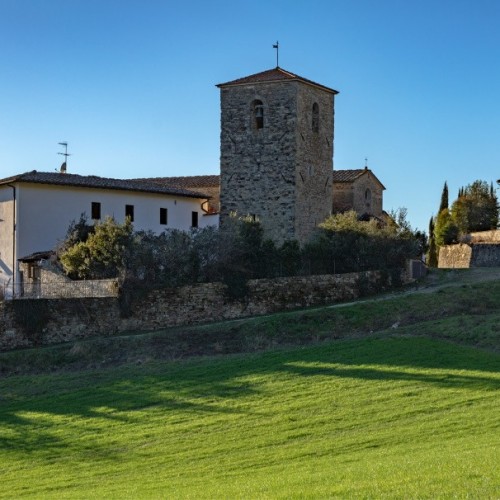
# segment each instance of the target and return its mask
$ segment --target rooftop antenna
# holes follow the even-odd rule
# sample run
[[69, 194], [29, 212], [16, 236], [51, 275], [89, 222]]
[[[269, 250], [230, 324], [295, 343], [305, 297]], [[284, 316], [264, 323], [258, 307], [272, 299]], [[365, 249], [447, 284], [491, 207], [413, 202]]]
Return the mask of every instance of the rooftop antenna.
[[65, 157], [65, 161], [62, 164], [60, 168], [60, 172], [62, 173], [66, 173], [67, 169], [67, 158], [72, 154], [68, 154], [67, 151], [68, 143], [66, 142], [59, 142], [58, 144], [65, 147], [65, 151], [64, 153], [60, 152], [58, 152], [59, 155], [63, 155]]
[[279, 68], [279, 41], [277, 41], [276, 44], [273, 44], [273, 48], [276, 49], [276, 67]]

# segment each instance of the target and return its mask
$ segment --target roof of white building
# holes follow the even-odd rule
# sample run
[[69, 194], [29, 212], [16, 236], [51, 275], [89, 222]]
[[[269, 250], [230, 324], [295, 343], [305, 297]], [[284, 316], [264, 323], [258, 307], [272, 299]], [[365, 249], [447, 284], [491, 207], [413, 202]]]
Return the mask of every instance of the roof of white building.
[[205, 199], [210, 197], [203, 193], [178, 187], [164, 185], [156, 182], [152, 182], [146, 179], [138, 180], [117, 179], [94, 176], [86, 176], [57, 172], [39, 172], [35, 170], [8, 178], [0, 179], [0, 185], [19, 183], [30, 183], [74, 187], [95, 188], [109, 190], [121, 190], [171, 195]]
[[171, 177], [165, 177], [143, 178], [133, 179], [141, 182], [145, 181], [172, 187], [176, 187], [191, 190], [191, 189], [220, 187], [220, 176], [216, 174], [210, 175], [183, 176]]

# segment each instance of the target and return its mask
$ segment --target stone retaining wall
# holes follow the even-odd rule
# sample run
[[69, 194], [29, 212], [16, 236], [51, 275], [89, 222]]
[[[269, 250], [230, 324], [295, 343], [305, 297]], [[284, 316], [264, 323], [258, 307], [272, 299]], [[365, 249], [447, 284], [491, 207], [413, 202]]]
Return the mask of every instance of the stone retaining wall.
[[461, 244], [442, 246], [439, 251], [438, 268], [461, 268], [484, 267], [496, 267], [500, 266], [500, 243], [483, 243], [465, 244]]
[[472, 260], [471, 267], [496, 267], [500, 266], [500, 243], [478, 243], [473, 245]]
[[[217, 283], [202, 284], [174, 289], [154, 290], [141, 300], [133, 303], [126, 318], [122, 315], [118, 298], [44, 299], [28, 299], [0, 302], [0, 350], [51, 344], [96, 336], [111, 335], [130, 330], [154, 330], [168, 327], [240, 318], [311, 306], [316, 306], [354, 299], [360, 295], [360, 289], [381, 280], [380, 273], [369, 272], [362, 274], [354, 273], [338, 275], [329, 275], [252, 280], [248, 283], [249, 291], [243, 300], [231, 300], [227, 297], [225, 284]], [[37, 316], [42, 319], [37, 325]]]
[[471, 242], [476, 243], [500, 243], [500, 230], [495, 230], [477, 232], [470, 233]]
[[461, 243], [454, 245], [446, 245], [439, 248], [438, 268], [469, 268], [472, 257], [472, 248], [470, 245]]

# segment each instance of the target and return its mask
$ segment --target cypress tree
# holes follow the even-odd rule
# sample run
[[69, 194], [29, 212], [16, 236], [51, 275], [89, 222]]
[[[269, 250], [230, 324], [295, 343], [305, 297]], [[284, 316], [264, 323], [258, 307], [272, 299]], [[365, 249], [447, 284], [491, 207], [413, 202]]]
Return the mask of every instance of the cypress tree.
[[429, 248], [427, 256], [427, 263], [428, 267], [437, 267], [438, 265], [437, 251], [434, 234], [434, 220], [431, 216], [429, 223]]
[[449, 205], [448, 194], [448, 189], [447, 182], [445, 181], [442, 193], [440, 206], [439, 209], [438, 214], [442, 212], [444, 209], [448, 209]]
[[434, 236], [432, 236], [429, 240], [429, 248], [427, 262], [427, 266], [433, 268], [439, 267], [438, 266], [438, 255], [437, 248], [435, 242]]

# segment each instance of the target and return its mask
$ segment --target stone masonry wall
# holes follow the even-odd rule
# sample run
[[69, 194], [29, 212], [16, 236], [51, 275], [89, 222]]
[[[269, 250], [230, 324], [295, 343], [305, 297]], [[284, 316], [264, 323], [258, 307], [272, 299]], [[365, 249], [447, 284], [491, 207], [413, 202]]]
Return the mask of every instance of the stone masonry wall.
[[333, 184], [332, 197], [333, 198], [332, 211], [334, 213], [340, 212], [344, 212], [348, 210], [354, 209], [353, 204], [354, 206], [353, 198], [354, 196], [352, 183], [337, 182]]
[[[232, 211], [244, 216], [251, 215], [259, 219], [267, 236], [280, 243], [288, 239], [306, 240], [317, 224], [325, 219], [332, 209], [331, 187], [333, 148], [333, 95], [326, 91], [298, 82], [274, 82], [240, 85], [221, 89], [221, 225]], [[263, 128], [256, 128], [253, 105], [257, 100], [263, 103]], [[319, 106], [319, 126], [317, 131], [312, 130], [312, 111], [314, 102]]]
[[472, 245], [472, 258], [471, 267], [496, 267], [500, 266], [500, 243], [490, 243], [492, 244], [484, 243], [478, 243]]
[[[374, 179], [372, 174], [368, 171], [367, 173], [361, 176], [353, 182], [335, 182], [333, 186], [333, 212], [342, 212], [353, 209], [360, 215], [367, 213], [380, 217], [383, 211], [383, 190], [379, 183]], [[371, 201], [368, 205], [365, 197], [366, 189], [370, 189], [371, 193]]]
[[500, 230], [495, 230], [475, 232], [470, 234], [471, 242], [476, 243], [500, 243]]
[[[46, 345], [103, 335], [111, 335], [122, 331], [123, 324], [120, 314], [119, 304], [117, 298], [85, 298], [83, 299], [28, 299], [0, 302], [0, 351], [39, 345]], [[41, 331], [31, 330], [26, 324], [32, 322], [37, 316], [42, 314], [42, 310], [49, 313]]]
[[496, 267], [500, 266], [500, 243], [476, 243], [472, 244], [463, 244], [449, 245], [441, 247], [439, 251], [438, 268], [460, 268], [483, 267]]
[[[225, 285], [218, 283], [202, 284], [175, 289], [156, 290], [132, 307], [131, 316], [126, 318], [121, 316], [118, 298], [46, 299], [28, 299], [0, 302], [0, 351], [37, 345], [45, 345], [95, 336], [106, 336], [130, 330], [154, 330], [168, 327], [240, 318], [298, 308], [328, 304], [353, 299], [359, 296], [360, 273], [339, 275], [330, 275], [254, 280], [249, 281], [249, 295], [240, 301], [230, 301], [225, 294]], [[26, 326], [45, 310], [47, 315], [41, 331], [27, 331]], [[365, 275], [369, 282], [375, 282], [380, 279], [378, 273], [372, 272]], [[20, 312], [25, 315], [23, 321], [18, 321]]]
[[[251, 215], [259, 219], [267, 236], [279, 241], [294, 238], [294, 224], [295, 218], [294, 199], [296, 140], [295, 136], [296, 120], [296, 87], [289, 83], [275, 83], [271, 84], [248, 85], [221, 89], [221, 190], [220, 195], [221, 213], [221, 226], [232, 211], [242, 216]], [[263, 128], [256, 128], [254, 122], [253, 103], [257, 100], [263, 102]]]
[[[50, 260], [38, 262], [34, 265], [31, 263], [21, 263], [20, 267], [23, 272], [24, 279], [20, 288], [20, 294], [25, 298], [71, 298], [94, 297], [116, 297], [118, 294], [118, 283], [116, 279], [98, 280], [71, 280], [56, 266]], [[29, 267], [36, 268], [38, 274], [38, 278], [29, 278]]]
[[[296, 212], [295, 223], [295, 238], [301, 242], [306, 242], [318, 225], [330, 215], [332, 204], [332, 186], [334, 143], [334, 95], [326, 91], [308, 85], [300, 84], [298, 88], [297, 119], [297, 129], [296, 133], [297, 149], [295, 178], [296, 182], [295, 208]], [[318, 106], [319, 114], [317, 131], [312, 127], [314, 103]]]
[[472, 255], [472, 249], [470, 245], [464, 244], [458, 244], [456, 245], [448, 245], [440, 247], [438, 259], [438, 268], [469, 268], [470, 266]]
[[[377, 216], [382, 216], [382, 205], [383, 191], [378, 182], [374, 180], [371, 173], [367, 172], [354, 181], [353, 186], [353, 207], [356, 212], [361, 215], [367, 213]], [[371, 203], [366, 202], [365, 194], [367, 189], [369, 189], [371, 193]]]

